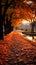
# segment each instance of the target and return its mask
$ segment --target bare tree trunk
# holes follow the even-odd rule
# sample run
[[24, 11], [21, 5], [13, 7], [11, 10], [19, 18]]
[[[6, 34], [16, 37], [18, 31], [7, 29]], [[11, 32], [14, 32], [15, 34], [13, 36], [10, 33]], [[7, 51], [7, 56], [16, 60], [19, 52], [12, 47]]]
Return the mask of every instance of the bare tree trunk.
[[2, 13], [1, 1], [0, 2], [0, 40], [3, 39], [3, 23], [2, 18], [2, 14], [1, 11]]
[[32, 22], [32, 24], [31, 28], [32, 26], [31, 31], [32, 35], [32, 39], [34, 39], [34, 22]]
[[0, 21], [0, 40], [3, 39], [3, 24], [1, 20]]

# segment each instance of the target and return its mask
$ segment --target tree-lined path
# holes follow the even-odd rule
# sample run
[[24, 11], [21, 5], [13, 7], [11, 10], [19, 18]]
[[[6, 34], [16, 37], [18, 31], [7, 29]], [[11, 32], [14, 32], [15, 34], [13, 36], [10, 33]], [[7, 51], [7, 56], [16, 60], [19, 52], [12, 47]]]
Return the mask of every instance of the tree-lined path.
[[13, 32], [12, 32], [6, 36], [4, 36], [4, 41], [1, 40], [0, 43], [0, 65], [36, 65], [36, 42], [31, 41], [29, 40], [24, 36], [20, 34], [18, 33], [20, 32], [15, 31]]

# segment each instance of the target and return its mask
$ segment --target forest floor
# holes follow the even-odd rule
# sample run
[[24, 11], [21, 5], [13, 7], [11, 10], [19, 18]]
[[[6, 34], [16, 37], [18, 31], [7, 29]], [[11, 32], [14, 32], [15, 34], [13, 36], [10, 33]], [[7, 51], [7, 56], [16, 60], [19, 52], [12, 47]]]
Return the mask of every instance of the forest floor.
[[4, 40], [0, 40], [0, 65], [36, 65], [36, 42], [31, 41], [26, 38], [24, 34], [24, 36], [22, 35], [17, 31], [14, 31], [10, 33], [5, 36], [4, 35]]

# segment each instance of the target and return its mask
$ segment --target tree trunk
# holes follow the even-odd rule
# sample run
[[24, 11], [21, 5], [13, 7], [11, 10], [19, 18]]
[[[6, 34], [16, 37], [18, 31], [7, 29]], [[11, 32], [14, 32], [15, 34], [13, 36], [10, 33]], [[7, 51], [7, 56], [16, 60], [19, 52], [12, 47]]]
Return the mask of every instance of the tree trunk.
[[31, 31], [32, 35], [32, 39], [34, 39], [34, 23], [33, 21]]
[[0, 20], [0, 40], [3, 39], [3, 23], [1, 19]]
[[0, 1], [0, 40], [3, 39], [3, 26], [2, 15], [2, 11], [1, 0]]

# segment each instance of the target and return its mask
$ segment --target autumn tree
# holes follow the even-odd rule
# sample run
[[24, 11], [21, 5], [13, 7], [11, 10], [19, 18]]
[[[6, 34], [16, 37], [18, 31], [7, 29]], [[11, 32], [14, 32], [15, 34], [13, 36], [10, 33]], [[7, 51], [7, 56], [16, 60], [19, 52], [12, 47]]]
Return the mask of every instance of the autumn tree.
[[[5, 21], [5, 19], [6, 13], [11, 4], [13, 5], [14, 3], [14, 0], [0, 0], [0, 39], [3, 39], [3, 25]], [[13, 6], [13, 7], [14, 7], [15, 6]], [[7, 20], [8, 20], [8, 19], [7, 18]]]
[[[8, 0], [6, 0], [6, 3], [4, 5], [2, 4], [2, 0], [0, 0], [0, 39], [3, 39], [3, 23], [5, 18], [5, 14], [6, 14], [7, 6], [6, 6], [8, 2]], [[4, 13], [2, 9], [3, 9], [3, 6], [4, 6]], [[3, 12], [3, 13], [2, 12]]]
[[[18, 21], [21, 21], [20, 19], [28, 19], [32, 17], [31, 9], [29, 7], [27, 4], [24, 3], [24, 0], [0, 0], [0, 39], [3, 39], [3, 26], [5, 23], [7, 23], [7, 27], [10, 26], [11, 24], [9, 25], [9, 24], [12, 21], [12, 25], [13, 25], [13, 20], [15, 20], [14, 23], [15, 24], [15, 22], [17, 23]], [[8, 16], [5, 15], [8, 15], [9, 13], [12, 13], [12, 15], [11, 14], [9, 16], [11, 15], [10, 19], [8, 18]], [[7, 10], [11, 8], [11, 11]], [[13, 26], [12, 26], [12, 30], [13, 30]], [[6, 13], [9, 12], [9, 13]], [[29, 12], [27, 13], [27, 12]], [[12, 19], [14, 19], [12, 20]], [[6, 19], [5, 19], [6, 18]], [[9, 20], [8, 20], [9, 19]]]
[[[19, 3], [21, 1], [22, 3], [22, 0], [19, 1], [17, 0], [0, 0], [0, 39], [3, 39], [3, 26], [5, 22], [5, 18], [6, 17], [7, 18], [6, 15], [6, 13], [9, 7], [12, 5], [13, 8], [17, 7], [16, 6], [17, 1]], [[8, 18], [7, 20], [6, 18], [7, 22], [8, 20]], [[17, 5], [18, 5], [18, 4], [17, 3]], [[12, 28], [13, 28], [13, 27], [12, 26]]]
[[[6, 13], [9, 7], [12, 5], [13, 8], [17, 7], [16, 6], [17, 1], [18, 3], [22, 2], [22, 0], [18, 0], [20, 1], [16, 0], [0, 0], [0, 39], [3, 39], [3, 25], [5, 21]], [[18, 5], [18, 4], [17, 3], [17, 5]], [[8, 20], [8, 19], [7, 18], [7, 20]]]

